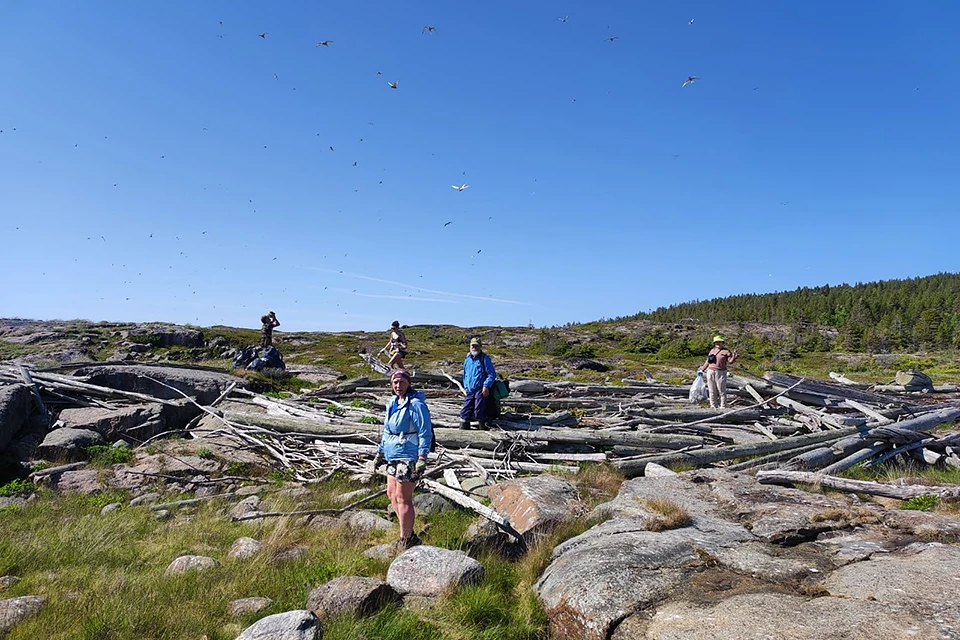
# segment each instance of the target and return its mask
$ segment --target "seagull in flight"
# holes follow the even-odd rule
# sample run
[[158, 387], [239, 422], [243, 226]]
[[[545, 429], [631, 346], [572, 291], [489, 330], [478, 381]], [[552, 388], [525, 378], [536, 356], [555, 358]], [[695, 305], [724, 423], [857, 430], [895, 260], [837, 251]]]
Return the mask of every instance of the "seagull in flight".
[[688, 25], [693, 25], [695, 18], [694, 20], [693, 18], [688, 21]]
[[469, 188], [470, 185], [466, 184], [462, 184], [459, 186], [455, 185], [451, 185], [451, 187], [459, 192], [461, 192], [468, 188]]
[[451, 223], [452, 225], [452, 221], [450, 221], [446, 222], [443, 226], [445, 227], [450, 225]]
[[391, 89], [397, 89], [398, 87], [399, 82], [398, 80], [394, 82], [389, 82], [388, 80], [388, 85], [389, 85]]
[[682, 83], [682, 88], [686, 86], [688, 84], [690, 84], [694, 82], [700, 78], [693, 76], [689, 76], [683, 84]]
[[318, 42], [316, 46], [318, 47], [322, 46], [327, 47], [334, 41], [328, 40], [325, 40]]
[[429, 26], [424, 26], [422, 29], [422, 33], [426, 32], [433, 33], [436, 31], [435, 26], [431, 26], [427, 25]]
[[569, 15], [565, 15], [564, 17], [558, 17], [557, 20], [563, 23], [566, 23], [568, 18], [569, 18]]
[[611, 43], [620, 38], [616, 36], [612, 36], [614, 37], [609, 37], [605, 38], [605, 40], [611, 42]]
[[268, 32], [262, 32], [262, 33], [258, 35], [263, 39], [265, 39], [268, 34]]

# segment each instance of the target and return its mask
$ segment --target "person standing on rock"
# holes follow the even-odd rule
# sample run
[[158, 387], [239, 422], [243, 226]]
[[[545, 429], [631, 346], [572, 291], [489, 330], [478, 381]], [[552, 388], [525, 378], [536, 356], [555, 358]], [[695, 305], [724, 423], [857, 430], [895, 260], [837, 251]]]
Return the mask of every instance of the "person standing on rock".
[[261, 317], [262, 326], [261, 331], [261, 341], [260, 346], [264, 348], [272, 345], [273, 329], [280, 326], [280, 323], [275, 314], [274, 311], [269, 311], [268, 314]]
[[403, 359], [407, 354], [407, 341], [405, 335], [401, 329], [399, 321], [395, 320], [392, 324], [389, 332], [390, 336], [389, 341], [382, 350], [392, 355], [388, 363], [391, 368], [403, 369]]
[[461, 422], [460, 429], [469, 429], [470, 421], [474, 419], [478, 421], [478, 429], [485, 430], [489, 428], [489, 417], [492, 400], [491, 395], [493, 386], [496, 379], [496, 373], [490, 356], [483, 352], [480, 337], [473, 337], [470, 342], [470, 351], [464, 360], [463, 386], [466, 394], [460, 414]]
[[374, 471], [386, 464], [387, 484], [387, 494], [400, 523], [400, 538], [396, 545], [398, 551], [421, 544], [420, 538], [414, 533], [415, 515], [413, 497], [415, 485], [426, 470], [427, 459], [434, 437], [430, 413], [425, 401], [424, 393], [412, 388], [410, 374], [405, 369], [396, 369], [391, 373], [390, 382], [395, 397], [387, 408], [383, 432], [374, 463]]
[[714, 346], [709, 352], [706, 360], [700, 368], [700, 372], [706, 371], [710, 405], [713, 408], [726, 408], [727, 378], [727, 371], [728, 365], [734, 363], [737, 357], [737, 350], [732, 352], [725, 347], [723, 336], [718, 334], [713, 337]]

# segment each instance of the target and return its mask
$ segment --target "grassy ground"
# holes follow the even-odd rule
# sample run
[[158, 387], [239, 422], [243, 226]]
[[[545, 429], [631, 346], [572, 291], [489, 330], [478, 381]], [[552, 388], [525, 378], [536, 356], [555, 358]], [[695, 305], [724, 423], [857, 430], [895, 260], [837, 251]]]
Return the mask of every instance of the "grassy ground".
[[[0, 575], [15, 575], [23, 578], [2, 596], [41, 595], [48, 599], [40, 614], [16, 626], [7, 639], [61, 638], [75, 640], [202, 638], [228, 640], [261, 616], [304, 607], [310, 590], [336, 576], [355, 575], [385, 578], [388, 563], [362, 557], [362, 551], [374, 544], [394, 541], [396, 533], [364, 535], [347, 528], [311, 528], [294, 519], [278, 518], [255, 522], [231, 522], [225, 514], [230, 505], [210, 501], [158, 522], [146, 507], [128, 507], [101, 515], [102, 506], [115, 501], [126, 502], [124, 493], [114, 492], [85, 497], [56, 495], [42, 488], [26, 508], [0, 510]], [[533, 546], [521, 560], [509, 560], [489, 551], [477, 555], [487, 572], [481, 582], [451, 594], [427, 609], [387, 611], [367, 619], [339, 618], [325, 625], [324, 638], [404, 639], [534, 639], [547, 637], [545, 618], [531, 588], [556, 544], [587, 529], [591, 523], [581, 519], [568, 524]], [[476, 515], [455, 509], [417, 520], [424, 543], [451, 549], [463, 548], [463, 534]], [[360, 486], [338, 477], [312, 489], [309, 499], [269, 498], [277, 510], [293, 510], [305, 501], [312, 508], [336, 507], [333, 497]], [[622, 479], [606, 466], [586, 470], [579, 482], [587, 507], [614, 496]], [[174, 558], [184, 554], [205, 555], [220, 561], [215, 569], [173, 577], [164, 576], [164, 570]], [[269, 610], [232, 621], [226, 613], [230, 600], [263, 595], [275, 601]], [[265, 545], [259, 554], [248, 560], [230, 560], [226, 554], [234, 540], [242, 536], [254, 537]], [[276, 562], [273, 555], [296, 545], [304, 545], [308, 552], [298, 560]], [[385, 496], [371, 503], [372, 508], [386, 508]]]

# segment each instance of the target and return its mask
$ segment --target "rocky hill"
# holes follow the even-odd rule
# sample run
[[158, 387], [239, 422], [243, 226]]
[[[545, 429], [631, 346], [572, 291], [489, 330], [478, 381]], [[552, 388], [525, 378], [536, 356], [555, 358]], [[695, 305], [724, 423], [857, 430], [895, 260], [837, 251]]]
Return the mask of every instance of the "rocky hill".
[[[257, 332], [241, 329], [9, 320], [0, 324], [0, 342], [9, 363], [0, 365], [0, 448], [7, 456], [0, 506], [0, 631], [13, 640], [36, 637], [311, 639], [323, 637], [526, 638], [960, 638], [960, 594], [952, 577], [960, 570], [956, 420], [960, 415], [956, 376], [875, 386], [847, 377], [817, 380], [772, 372], [761, 378], [743, 370], [731, 377], [730, 410], [690, 406], [689, 371], [700, 356], [645, 360], [622, 346], [666, 331], [699, 341], [702, 327], [630, 322], [549, 329], [426, 327], [407, 328], [417, 385], [427, 393], [439, 446], [415, 498], [422, 545], [405, 550], [390, 544], [397, 531], [370, 465], [387, 396], [386, 384], [368, 365], [387, 338], [379, 333], [277, 333], [288, 372], [228, 371], [237, 350], [256, 341]], [[468, 338], [479, 333], [513, 384], [491, 431], [458, 430], [456, 378]]]

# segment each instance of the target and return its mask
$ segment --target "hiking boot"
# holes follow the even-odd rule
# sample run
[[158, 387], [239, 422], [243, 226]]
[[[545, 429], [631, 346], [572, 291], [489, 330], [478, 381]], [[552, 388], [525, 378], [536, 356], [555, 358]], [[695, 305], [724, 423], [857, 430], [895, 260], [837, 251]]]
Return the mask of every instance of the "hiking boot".
[[406, 550], [412, 547], [421, 545], [423, 543], [418, 536], [414, 532], [409, 538], [401, 538], [391, 545], [393, 554], [398, 555], [402, 553]]
[[481, 430], [485, 430], [483, 431], [489, 430], [490, 426], [489, 422], [482, 421], [478, 423], [478, 429]]
[[460, 423], [459, 428], [463, 430], [467, 430], [470, 426], [470, 422], [467, 420], [462, 420]]

